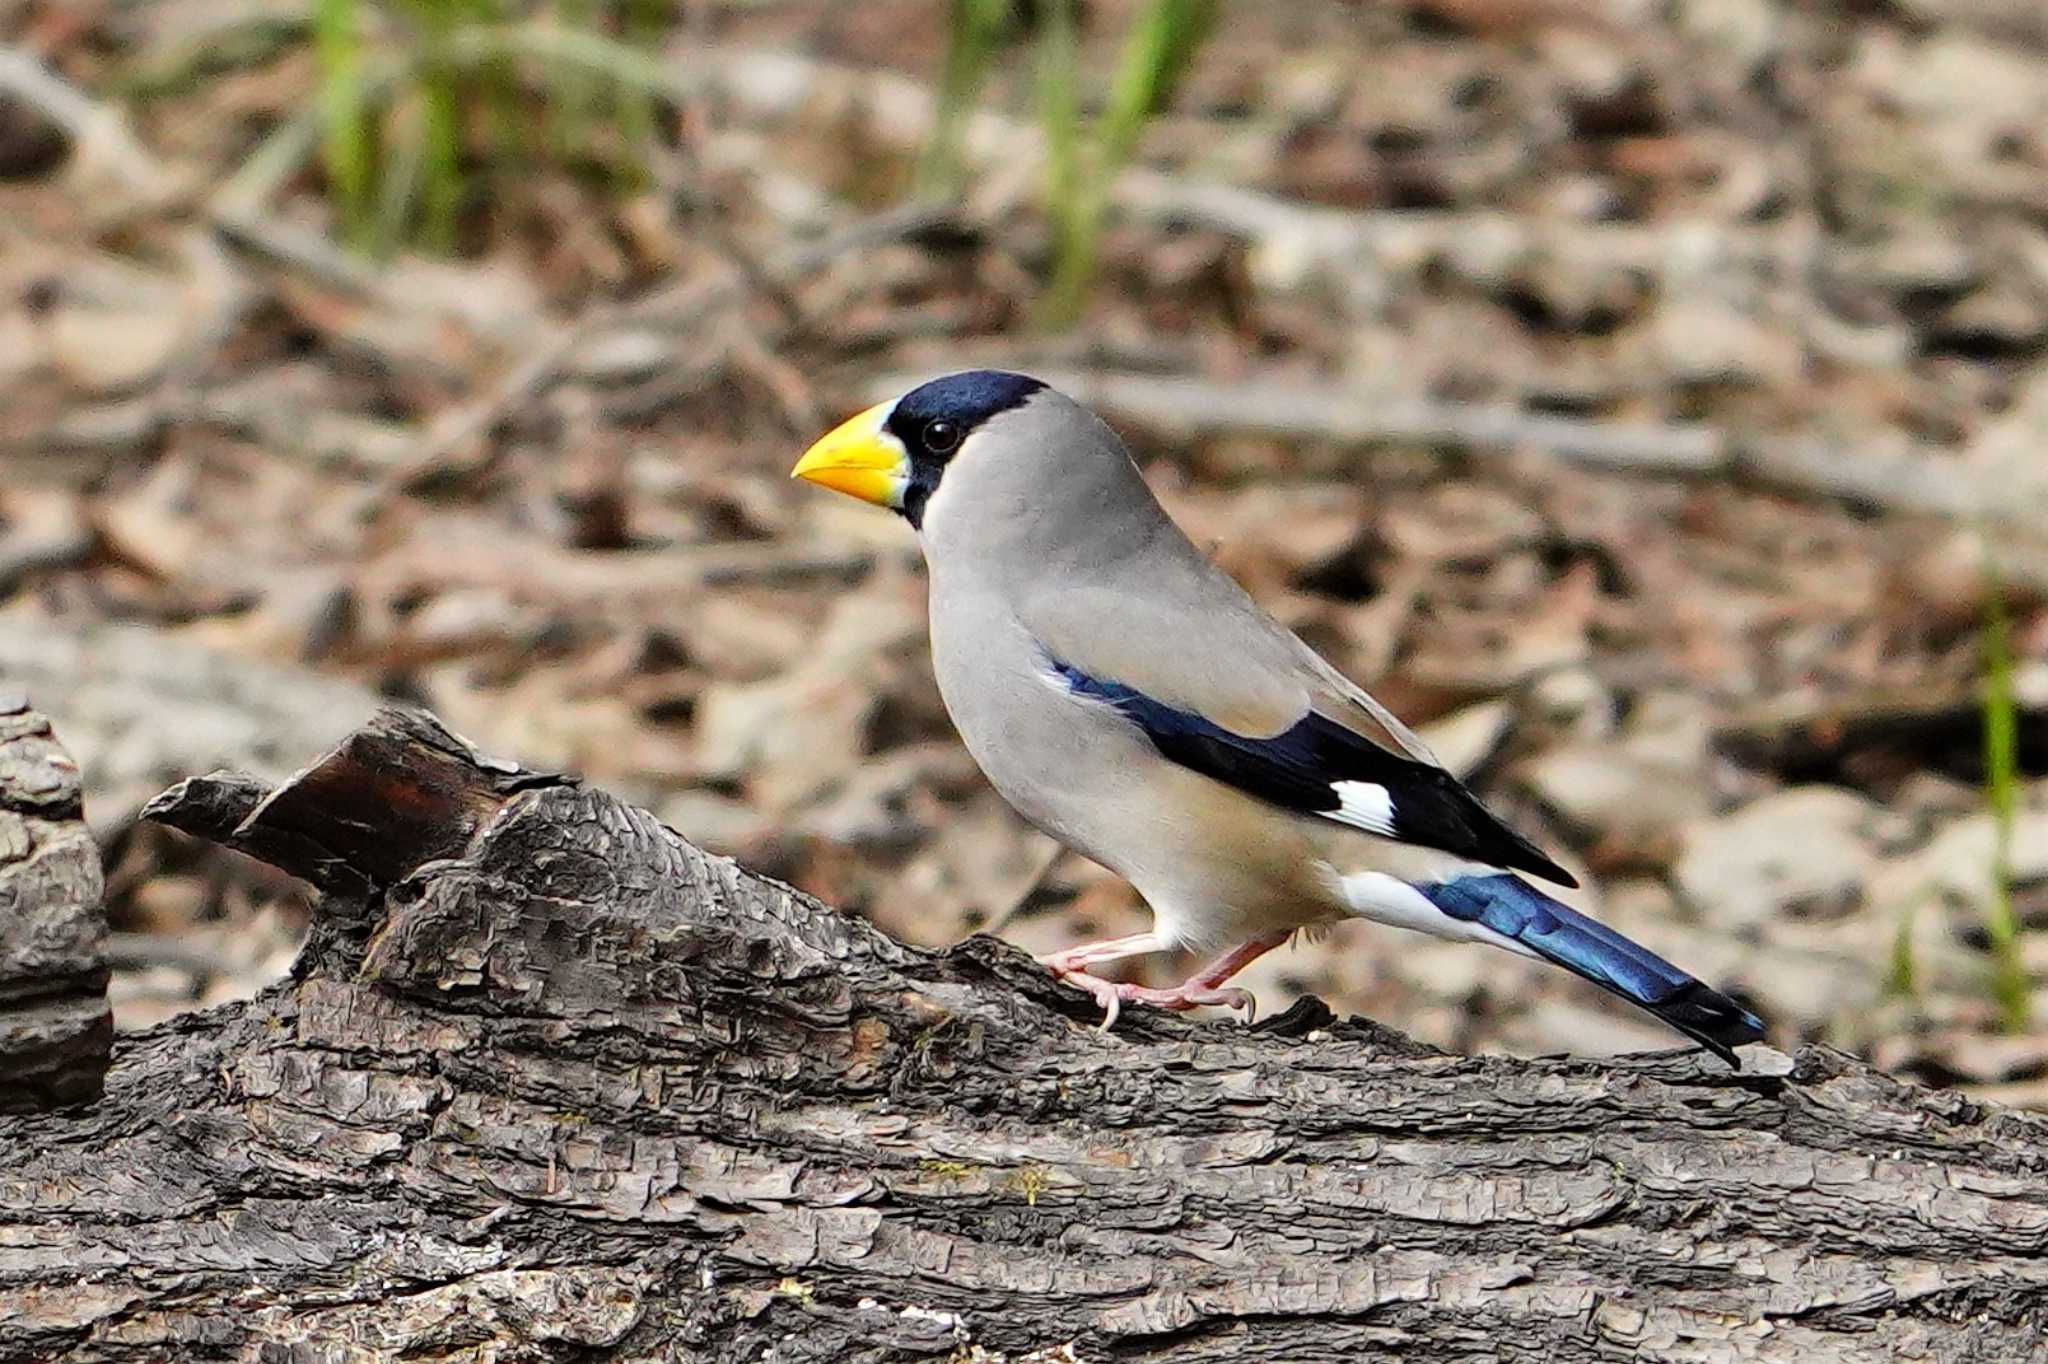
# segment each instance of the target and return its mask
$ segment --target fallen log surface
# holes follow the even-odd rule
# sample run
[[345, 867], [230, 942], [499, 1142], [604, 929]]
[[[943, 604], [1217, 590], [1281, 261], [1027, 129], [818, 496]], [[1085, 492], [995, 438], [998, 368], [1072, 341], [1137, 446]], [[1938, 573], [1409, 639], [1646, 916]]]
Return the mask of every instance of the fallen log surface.
[[0, 1112], [26, 1112], [89, 1101], [100, 1094], [112, 1039], [99, 852], [83, 821], [80, 772], [43, 717], [20, 695], [0, 694]]
[[1453, 1057], [1306, 1003], [1253, 1029], [1131, 1010], [1114, 1035], [1095, 1031], [1092, 1005], [993, 940], [924, 952], [694, 847], [646, 814], [572, 780], [481, 756], [426, 716], [387, 711], [282, 786], [226, 774], [186, 781], [151, 804], [151, 816], [273, 862], [321, 889], [312, 935], [290, 979], [250, 1002], [189, 1015], [118, 1042], [103, 1099], [68, 1112], [0, 1119], [0, 1360], [26, 1360], [1129, 1361], [2027, 1360], [2048, 1357], [2048, 1123], [1894, 1082], [1833, 1051], [1752, 1049], [1748, 1074], [1687, 1051], [1596, 1061]]

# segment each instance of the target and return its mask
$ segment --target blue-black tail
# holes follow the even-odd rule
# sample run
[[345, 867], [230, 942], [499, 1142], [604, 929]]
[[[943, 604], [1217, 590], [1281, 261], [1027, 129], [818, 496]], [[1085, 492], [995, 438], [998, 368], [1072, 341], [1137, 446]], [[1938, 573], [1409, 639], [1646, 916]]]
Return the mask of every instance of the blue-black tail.
[[1511, 873], [1466, 876], [1415, 887], [1435, 907], [1450, 918], [1480, 924], [1642, 1008], [1737, 1066], [1732, 1047], [1763, 1038], [1763, 1022], [1736, 1002], [1615, 931], [1549, 898]]

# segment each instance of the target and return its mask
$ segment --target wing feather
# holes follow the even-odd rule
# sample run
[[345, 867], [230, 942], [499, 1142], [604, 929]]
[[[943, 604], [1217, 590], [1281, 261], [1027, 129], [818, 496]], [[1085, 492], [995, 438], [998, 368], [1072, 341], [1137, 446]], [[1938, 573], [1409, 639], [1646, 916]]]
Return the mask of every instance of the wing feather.
[[[1260, 736], [1240, 734], [1197, 713], [1159, 701], [1130, 686], [1091, 675], [1054, 657], [1047, 659], [1053, 676], [1075, 695], [1113, 707], [1143, 731], [1163, 757], [1271, 804], [1499, 867], [1523, 870], [1569, 887], [1578, 884], [1570, 874], [1491, 814], [1450, 772], [1425, 756], [1429, 750], [1388, 715], [1392, 736], [1409, 740], [1397, 752], [1312, 706], [1278, 733]], [[1385, 712], [1368, 698], [1369, 714]]]
[[1166, 758], [1271, 804], [1499, 867], [1522, 869], [1566, 885], [1575, 884], [1567, 872], [1489, 813], [1399, 720], [1252, 601], [1243, 588], [1204, 557], [1154, 503], [1135, 530], [1121, 522], [1122, 539], [1089, 543], [1057, 572], [1048, 569], [1022, 594], [1018, 619], [1038, 642], [1056, 681], [1076, 694], [1121, 710]]

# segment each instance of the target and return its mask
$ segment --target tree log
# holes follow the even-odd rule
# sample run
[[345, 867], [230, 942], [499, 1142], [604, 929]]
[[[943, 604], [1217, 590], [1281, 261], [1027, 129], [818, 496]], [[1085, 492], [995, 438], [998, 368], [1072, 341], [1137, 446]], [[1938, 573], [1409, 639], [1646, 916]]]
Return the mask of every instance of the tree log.
[[48, 721], [18, 696], [0, 695], [0, 1113], [17, 1113], [91, 1101], [100, 1095], [113, 1035], [104, 947], [106, 932], [101, 902], [102, 878], [98, 849], [83, 822], [80, 769], [55, 739]]
[[1098, 1033], [1092, 1004], [991, 939], [925, 952], [694, 847], [647, 815], [572, 780], [481, 757], [426, 717], [388, 711], [281, 787], [221, 774], [187, 781], [152, 804], [153, 816], [288, 868], [322, 890], [313, 933], [290, 979], [253, 1001], [186, 1016], [119, 1042], [104, 1098], [89, 1110], [0, 1120], [0, 1360], [367, 1360], [1060, 1361], [1617, 1360], [1980, 1361], [2048, 1358], [2048, 1123], [1896, 1082], [1821, 1047], [1745, 1074], [1688, 1051], [1595, 1062], [1448, 1056], [1307, 1002], [1254, 1028], [1130, 1009], [1114, 1034]]

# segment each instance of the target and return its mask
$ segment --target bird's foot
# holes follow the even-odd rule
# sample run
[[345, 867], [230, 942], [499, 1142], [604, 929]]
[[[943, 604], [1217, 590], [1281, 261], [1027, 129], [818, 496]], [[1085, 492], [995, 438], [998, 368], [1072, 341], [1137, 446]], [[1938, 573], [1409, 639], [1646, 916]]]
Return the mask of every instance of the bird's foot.
[[1057, 979], [1087, 991], [1104, 1010], [1104, 1016], [1099, 1026], [1104, 1032], [1111, 1028], [1120, 1014], [1121, 998], [1119, 984], [1077, 971], [1061, 971], [1057, 966], [1049, 962]]
[[1243, 1011], [1246, 1023], [1256, 1019], [1256, 1000], [1249, 990], [1233, 987], [1216, 988], [1192, 979], [1170, 990], [1105, 980], [1077, 970], [1061, 970], [1051, 962], [1047, 962], [1058, 978], [1088, 992], [1105, 1011], [1100, 1027], [1104, 1032], [1114, 1026], [1124, 1002], [1142, 1003], [1175, 1011], [1184, 1011], [1206, 1005], [1221, 1006]]
[[1084, 975], [1089, 966], [1158, 950], [1163, 946], [1154, 934], [1146, 933], [1078, 945], [1038, 957], [1037, 961], [1060, 977]]
[[1121, 1000], [1144, 1003], [1175, 1011], [1184, 1011], [1201, 1006], [1218, 1006], [1243, 1011], [1245, 1023], [1256, 1022], [1257, 1007], [1254, 995], [1248, 990], [1238, 987], [1215, 987], [1191, 980], [1169, 989], [1152, 988], [1123, 983], [1116, 987]]

